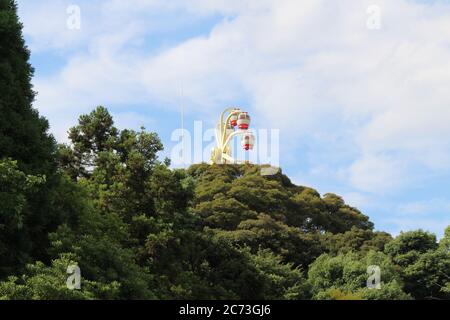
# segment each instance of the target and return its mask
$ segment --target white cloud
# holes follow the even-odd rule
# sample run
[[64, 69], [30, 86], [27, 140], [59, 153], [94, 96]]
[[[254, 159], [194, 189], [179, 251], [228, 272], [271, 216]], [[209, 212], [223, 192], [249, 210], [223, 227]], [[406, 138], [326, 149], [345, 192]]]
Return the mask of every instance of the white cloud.
[[388, 156], [367, 154], [358, 159], [348, 168], [349, 180], [353, 186], [360, 190], [368, 192], [383, 193], [394, 190], [404, 182], [408, 182], [405, 176], [406, 169], [402, 161], [394, 157]]
[[120, 129], [130, 129], [138, 131], [143, 127], [147, 128], [152, 127], [155, 125], [156, 120], [147, 116], [144, 116], [135, 112], [121, 112], [117, 113], [112, 111], [112, 115], [116, 126]]
[[347, 193], [341, 194], [346, 203], [352, 207], [361, 208], [372, 206], [374, 206], [374, 200], [372, 199], [368, 196], [362, 193], [356, 192], [351, 192]]
[[[83, 30], [75, 36], [60, 28], [62, 1], [52, 0], [49, 5], [28, 7], [42, 14], [22, 10], [27, 32], [38, 51], [46, 47], [72, 50], [67, 64], [60, 73], [35, 80], [39, 93], [37, 105], [51, 119], [62, 119], [56, 126], [57, 131], [67, 128], [62, 118], [72, 118], [96, 104], [149, 104], [153, 102], [175, 108], [179, 88], [182, 83], [188, 109], [211, 114], [238, 100], [249, 101], [255, 117], [275, 128], [283, 128], [288, 145], [304, 140], [315, 141], [319, 135], [322, 151], [330, 156], [320, 166], [337, 171], [335, 178], [358, 191], [377, 193], [399, 190], [409, 182], [419, 180], [422, 173], [450, 173], [450, 97], [447, 86], [450, 81], [450, 9], [444, 4], [426, 5], [404, 0], [346, 1], [331, 3], [325, 0], [237, 1], [138, 1], [109, 1], [84, 6]], [[142, 52], [140, 45], [152, 40], [149, 36], [179, 20], [145, 19], [156, 14], [174, 14], [181, 19], [192, 19], [219, 14], [227, 16], [206, 36], [200, 36], [151, 52]], [[366, 29], [367, 7], [373, 4], [379, 5], [382, 11], [382, 29], [377, 31]], [[353, 157], [349, 163], [334, 164], [333, 159], [343, 157], [350, 149]]]
[[441, 214], [445, 214], [448, 218], [450, 224], [450, 200], [437, 198], [438, 199], [433, 199], [426, 201], [416, 201], [403, 204], [399, 205], [398, 209], [399, 215], [410, 216], [418, 216], [425, 215], [430, 213]]

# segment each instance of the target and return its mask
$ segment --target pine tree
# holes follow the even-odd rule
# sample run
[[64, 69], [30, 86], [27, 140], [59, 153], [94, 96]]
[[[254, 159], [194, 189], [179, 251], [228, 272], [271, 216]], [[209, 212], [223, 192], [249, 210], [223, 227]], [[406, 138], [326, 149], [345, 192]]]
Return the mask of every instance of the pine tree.
[[[61, 214], [52, 209], [55, 205], [57, 189], [59, 181], [57, 173], [56, 146], [54, 138], [47, 132], [49, 127], [47, 120], [39, 115], [32, 105], [35, 97], [31, 82], [34, 71], [29, 62], [30, 54], [25, 44], [22, 34], [22, 25], [18, 19], [16, 2], [12, 0], [0, 0], [0, 164], [5, 164], [4, 168], [10, 168], [10, 161], [14, 161], [16, 176], [31, 177], [40, 177], [43, 183], [32, 193], [19, 194], [21, 189], [16, 185], [10, 183], [2, 185], [0, 192], [3, 202], [3, 209], [0, 213], [0, 233], [10, 235], [3, 243], [3, 249], [10, 253], [10, 259], [0, 259], [0, 278], [12, 272], [18, 272], [26, 263], [36, 259], [46, 259], [47, 234], [59, 224]], [[16, 206], [12, 204], [9, 208], [15, 208], [20, 219], [20, 224], [11, 224], [8, 217], [12, 214], [6, 203], [13, 204], [16, 198], [21, 199]]]
[[47, 120], [40, 116], [32, 106], [35, 96], [31, 83], [31, 79], [34, 71], [29, 62], [30, 54], [25, 44], [22, 34], [22, 25], [19, 21], [17, 13], [17, 6], [14, 0], [0, 0], [0, 159], [8, 157], [18, 161], [18, 166], [28, 174], [51, 174], [55, 169], [54, 153], [55, 149], [55, 141], [47, 132], [49, 126]]

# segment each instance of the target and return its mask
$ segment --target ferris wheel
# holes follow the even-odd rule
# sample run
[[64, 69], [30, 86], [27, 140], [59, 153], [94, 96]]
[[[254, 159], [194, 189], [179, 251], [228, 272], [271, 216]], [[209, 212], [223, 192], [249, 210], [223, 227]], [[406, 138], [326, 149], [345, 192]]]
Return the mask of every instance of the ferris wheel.
[[235, 136], [242, 136], [241, 145], [247, 151], [254, 149], [255, 138], [251, 131], [248, 130], [251, 122], [251, 118], [249, 114], [240, 110], [239, 108], [228, 108], [222, 112], [219, 122], [216, 127], [215, 133], [216, 139], [216, 147], [212, 149], [211, 160], [211, 164], [232, 164], [241, 163], [244, 161], [238, 161], [233, 158], [232, 153], [232, 149], [230, 143]]

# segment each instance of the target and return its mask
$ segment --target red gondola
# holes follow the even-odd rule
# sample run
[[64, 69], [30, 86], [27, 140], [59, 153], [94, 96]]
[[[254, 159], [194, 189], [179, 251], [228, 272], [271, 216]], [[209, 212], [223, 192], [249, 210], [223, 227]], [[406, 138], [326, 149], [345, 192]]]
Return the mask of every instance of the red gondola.
[[243, 148], [247, 151], [249, 150], [253, 150], [255, 142], [255, 138], [254, 138], [253, 134], [249, 133], [247, 133], [243, 136], [242, 140], [242, 144]]
[[231, 116], [230, 122], [233, 127], [236, 127], [237, 125], [238, 120], [238, 116], [239, 115], [235, 114]]
[[237, 122], [238, 128], [241, 130], [246, 130], [249, 128], [251, 119], [248, 113], [247, 112], [243, 112], [239, 114]]

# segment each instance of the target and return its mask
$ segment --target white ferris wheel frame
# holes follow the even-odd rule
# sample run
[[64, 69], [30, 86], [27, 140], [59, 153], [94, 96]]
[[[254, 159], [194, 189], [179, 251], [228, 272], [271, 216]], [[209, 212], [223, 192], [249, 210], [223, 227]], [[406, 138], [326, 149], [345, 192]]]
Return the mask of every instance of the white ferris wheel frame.
[[[234, 137], [247, 134], [252, 133], [250, 130], [246, 129], [245, 130], [239, 129], [235, 131], [228, 135], [227, 128], [231, 123], [231, 118], [236, 115], [237, 116], [243, 112], [238, 108], [232, 107], [224, 110], [221, 114], [219, 122], [216, 127], [215, 133], [216, 139], [216, 148], [213, 148], [211, 156], [211, 164], [225, 164], [229, 163], [232, 164], [245, 163], [245, 161], [239, 161], [233, 158], [232, 153], [232, 149], [230, 143]], [[229, 114], [224, 122], [224, 118], [227, 113]]]

